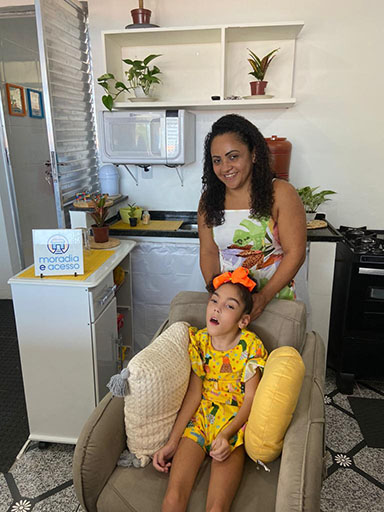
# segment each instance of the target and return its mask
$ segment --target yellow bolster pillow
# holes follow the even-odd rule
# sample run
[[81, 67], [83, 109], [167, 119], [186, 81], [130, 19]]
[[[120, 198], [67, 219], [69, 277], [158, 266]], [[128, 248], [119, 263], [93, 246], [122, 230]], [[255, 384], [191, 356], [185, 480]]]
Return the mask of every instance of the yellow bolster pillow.
[[289, 425], [298, 400], [305, 372], [304, 363], [298, 351], [290, 346], [283, 346], [272, 351], [265, 366], [263, 376], [256, 391], [245, 432], [245, 448], [248, 455], [255, 461], [259, 460], [265, 463], [271, 462], [279, 456], [282, 449], [284, 436]]

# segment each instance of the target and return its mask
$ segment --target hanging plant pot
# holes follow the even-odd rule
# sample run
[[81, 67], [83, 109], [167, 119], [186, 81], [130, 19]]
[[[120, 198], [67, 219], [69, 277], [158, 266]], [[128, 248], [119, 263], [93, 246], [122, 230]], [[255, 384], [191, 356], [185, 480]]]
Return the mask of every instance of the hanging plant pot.
[[104, 243], [108, 241], [109, 239], [109, 226], [105, 226], [99, 227], [95, 225], [92, 225], [92, 230], [94, 238], [95, 243]]
[[265, 93], [265, 89], [268, 83], [267, 81], [252, 81], [254, 82], [250, 82], [251, 91], [251, 95], [264, 95]]
[[143, 8], [139, 8], [131, 10], [132, 19], [134, 24], [150, 24], [151, 10]]

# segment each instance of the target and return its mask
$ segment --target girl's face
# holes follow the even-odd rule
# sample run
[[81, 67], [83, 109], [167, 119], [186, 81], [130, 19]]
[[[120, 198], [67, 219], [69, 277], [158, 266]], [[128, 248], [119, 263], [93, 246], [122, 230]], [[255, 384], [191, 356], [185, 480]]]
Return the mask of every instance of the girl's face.
[[235, 336], [239, 329], [245, 328], [248, 324], [250, 320], [250, 316], [244, 313], [245, 305], [236, 286], [230, 283], [225, 283], [213, 292], [208, 303], [206, 313], [206, 322], [208, 333], [212, 336], [220, 336], [232, 333], [232, 331]]
[[250, 152], [248, 146], [239, 140], [238, 136], [233, 133], [228, 133], [216, 136], [212, 141], [211, 146], [211, 153], [213, 169], [218, 179], [224, 183], [226, 187], [234, 190], [249, 186], [251, 179], [255, 155]]

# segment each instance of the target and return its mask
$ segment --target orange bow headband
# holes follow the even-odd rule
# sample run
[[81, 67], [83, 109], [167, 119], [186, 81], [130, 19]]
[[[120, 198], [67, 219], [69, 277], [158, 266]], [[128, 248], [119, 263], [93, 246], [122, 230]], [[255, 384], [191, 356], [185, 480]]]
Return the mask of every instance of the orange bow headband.
[[214, 278], [212, 282], [214, 289], [216, 289], [225, 283], [229, 282], [243, 284], [241, 285], [245, 286], [251, 293], [256, 285], [256, 283], [248, 277], [249, 270], [243, 267], [239, 267], [232, 272], [226, 272]]

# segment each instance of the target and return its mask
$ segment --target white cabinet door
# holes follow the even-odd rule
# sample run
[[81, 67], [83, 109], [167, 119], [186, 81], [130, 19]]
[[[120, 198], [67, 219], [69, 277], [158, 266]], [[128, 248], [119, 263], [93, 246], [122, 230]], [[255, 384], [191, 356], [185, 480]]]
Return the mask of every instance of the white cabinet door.
[[181, 291], [205, 291], [205, 286], [199, 266], [199, 248], [198, 239], [194, 239], [193, 243], [180, 241], [175, 243], [160, 237], [158, 242], [146, 241], [141, 241], [131, 253], [132, 263], [133, 311], [134, 343], [135, 354], [148, 345], [156, 331], [168, 316], [171, 300]]
[[118, 365], [117, 367], [118, 356], [117, 312], [116, 298], [114, 298], [95, 322], [92, 326], [93, 350], [95, 370], [94, 372], [95, 378], [95, 391], [96, 401], [99, 402], [105, 396], [108, 391], [107, 384], [111, 376], [118, 372]]

